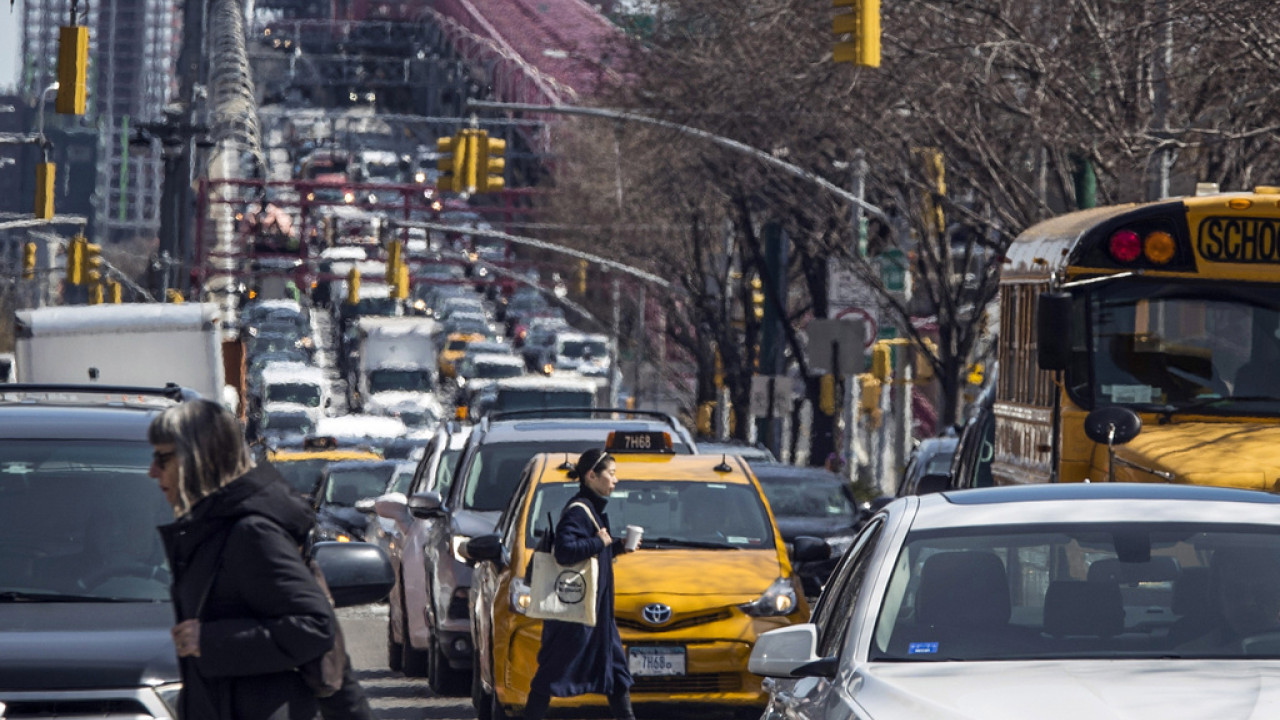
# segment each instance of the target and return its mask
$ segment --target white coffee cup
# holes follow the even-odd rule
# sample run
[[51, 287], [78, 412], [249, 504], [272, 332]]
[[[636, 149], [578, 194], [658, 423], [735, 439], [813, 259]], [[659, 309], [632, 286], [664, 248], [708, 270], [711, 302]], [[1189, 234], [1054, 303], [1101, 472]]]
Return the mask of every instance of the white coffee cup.
[[635, 551], [639, 546], [644, 530], [641, 526], [631, 525], [626, 526], [624, 545], [626, 552]]

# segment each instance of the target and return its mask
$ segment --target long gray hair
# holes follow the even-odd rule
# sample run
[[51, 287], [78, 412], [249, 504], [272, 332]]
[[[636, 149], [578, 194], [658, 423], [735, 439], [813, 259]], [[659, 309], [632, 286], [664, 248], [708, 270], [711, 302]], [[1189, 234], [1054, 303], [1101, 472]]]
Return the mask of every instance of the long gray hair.
[[174, 444], [178, 466], [178, 503], [174, 512], [180, 516], [186, 514], [196, 502], [250, 470], [254, 465], [237, 418], [220, 404], [202, 399], [182, 403], [166, 408], [149, 425], [148, 440], [153, 445]]

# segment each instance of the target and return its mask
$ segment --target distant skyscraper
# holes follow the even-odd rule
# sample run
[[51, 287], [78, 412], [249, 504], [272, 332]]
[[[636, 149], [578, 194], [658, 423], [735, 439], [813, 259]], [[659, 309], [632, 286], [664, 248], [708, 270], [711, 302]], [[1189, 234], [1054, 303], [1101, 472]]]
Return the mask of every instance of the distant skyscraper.
[[[97, 176], [92, 200], [95, 240], [122, 240], [141, 235], [155, 236], [159, 223], [159, 204], [163, 171], [160, 154], [148, 148], [130, 153], [129, 135], [139, 124], [161, 120], [163, 108], [176, 89], [175, 62], [181, 39], [181, 15], [174, 0], [94, 0], [78, 4], [79, 22], [90, 27], [88, 110], [85, 117], [74, 121], [98, 129]], [[70, 24], [71, 0], [25, 0], [23, 7], [23, 71], [21, 81], [23, 93], [38, 100], [43, 89], [56, 80], [59, 27]], [[53, 125], [53, 107], [46, 107], [46, 124]]]

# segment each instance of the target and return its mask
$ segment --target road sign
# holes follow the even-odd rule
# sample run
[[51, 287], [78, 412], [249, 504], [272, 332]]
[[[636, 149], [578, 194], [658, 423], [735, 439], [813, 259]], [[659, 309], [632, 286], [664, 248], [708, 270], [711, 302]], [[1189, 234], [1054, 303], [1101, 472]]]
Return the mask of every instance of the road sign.
[[865, 350], [870, 348], [878, 337], [879, 327], [874, 314], [867, 310], [860, 308], [846, 308], [837, 315], [835, 319], [861, 321], [864, 329], [863, 337]]
[[829, 320], [815, 319], [810, 321], [807, 328], [808, 342], [807, 352], [811, 371], [820, 374], [836, 374], [849, 377], [862, 371], [866, 338], [865, 324], [859, 319], [837, 319]]
[[[786, 376], [753, 375], [749, 402], [751, 415], [758, 417], [765, 417], [778, 416], [790, 411], [790, 402], [792, 398], [792, 381]], [[771, 413], [770, 402], [771, 398], [773, 405]]]

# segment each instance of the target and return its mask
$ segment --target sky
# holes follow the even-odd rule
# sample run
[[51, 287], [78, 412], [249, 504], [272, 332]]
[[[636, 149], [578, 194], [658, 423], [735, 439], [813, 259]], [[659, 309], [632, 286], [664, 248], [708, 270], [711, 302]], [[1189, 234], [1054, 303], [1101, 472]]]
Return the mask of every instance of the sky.
[[0, 19], [0, 92], [12, 91], [17, 86], [20, 68], [21, 36], [20, 20], [22, 16], [22, 4], [20, 0], [12, 6], [12, 10], [3, 6], [6, 4], [0, 0], [0, 15], [5, 16]]

